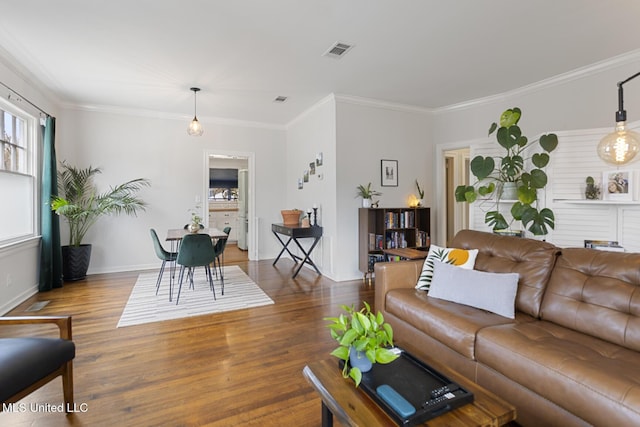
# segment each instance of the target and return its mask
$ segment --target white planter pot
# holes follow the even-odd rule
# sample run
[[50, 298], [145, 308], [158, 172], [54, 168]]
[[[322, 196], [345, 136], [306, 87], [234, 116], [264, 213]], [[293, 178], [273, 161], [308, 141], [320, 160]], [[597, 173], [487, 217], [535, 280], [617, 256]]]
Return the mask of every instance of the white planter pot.
[[362, 207], [365, 208], [370, 208], [371, 206], [372, 200], [370, 199], [364, 199], [363, 197], [362, 202]]

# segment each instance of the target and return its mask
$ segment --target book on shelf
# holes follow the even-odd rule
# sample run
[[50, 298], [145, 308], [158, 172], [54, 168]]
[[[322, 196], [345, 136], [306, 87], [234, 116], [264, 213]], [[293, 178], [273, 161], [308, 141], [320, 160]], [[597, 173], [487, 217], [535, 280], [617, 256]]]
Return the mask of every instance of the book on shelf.
[[379, 234], [371, 233], [369, 233], [369, 249], [370, 251], [377, 250], [382, 250], [384, 247], [384, 236]]
[[374, 271], [374, 266], [376, 262], [384, 262], [386, 257], [382, 254], [370, 254], [368, 258], [368, 269], [369, 273]]

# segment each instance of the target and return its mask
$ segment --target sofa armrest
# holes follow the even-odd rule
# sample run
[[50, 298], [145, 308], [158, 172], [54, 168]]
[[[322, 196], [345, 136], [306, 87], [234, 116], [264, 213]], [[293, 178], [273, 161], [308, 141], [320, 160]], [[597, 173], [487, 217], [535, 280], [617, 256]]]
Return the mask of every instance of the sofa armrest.
[[375, 310], [385, 312], [385, 297], [388, 291], [399, 288], [414, 288], [421, 273], [424, 260], [409, 261], [383, 262], [376, 263], [374, 267], [375, 275]]
[[72, 316], [25, 316], [23, 317], [0, 317], [0, 325], [35, 324], [54, 324], [59, 328], [60, 338], [68, 340], [72, 340]]

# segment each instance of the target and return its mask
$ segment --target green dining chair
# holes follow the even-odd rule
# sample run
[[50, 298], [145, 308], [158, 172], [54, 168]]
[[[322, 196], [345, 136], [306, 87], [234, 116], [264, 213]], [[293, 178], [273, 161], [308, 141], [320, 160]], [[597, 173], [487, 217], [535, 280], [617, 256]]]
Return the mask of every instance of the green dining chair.
[[[170, 252], [164, 249], [159, 239], [155, 229], [151, 228], [150, 233], [154, 246], [155, 251], [157, 256], [162, 262], [156, 285], [156, 296], [158, 293], [159, 289], [165, 268], [166, 263], [169, 262], [170, 264], [170, 269], [171, 279], [173, 276], [173, 272], [171, 266], [177, 259], [177, 252]], [[170, 302], [172, 295], [172, 280], [170, 280], [169, 291], [169, 296]]]
[[[221, 280], [221, 294], [224, 295], [224, 277], [222, 271], [222, 262], [224, 250], [225, 250], [228, 237], [226, 238], [219, 238], [216, 243], [214, 247], [215, 258], [213, 263], [214, 271], [218, 276], [218, 272], [215, 270], [217, 262]], [[228, 236], [231, 230], [231, 227], [226, 227], [222, 230]]]
[[178, 288], [178, 293], [176, 301], [176, 305], [178, 304], [185, 271], [190, 282], [190, 288], [194, 288], [194, 272], [196, 267], [203, 266], [205, 269], [206, 276], [213, 294], [215, 300], [215, 291], [212, 274], [210, 266], [215, 260], [215, 253], [211, 238], [208, 234], [188, 234], [183, 237], [181, 242], [177, 257], [177, 263], [180, 267]]

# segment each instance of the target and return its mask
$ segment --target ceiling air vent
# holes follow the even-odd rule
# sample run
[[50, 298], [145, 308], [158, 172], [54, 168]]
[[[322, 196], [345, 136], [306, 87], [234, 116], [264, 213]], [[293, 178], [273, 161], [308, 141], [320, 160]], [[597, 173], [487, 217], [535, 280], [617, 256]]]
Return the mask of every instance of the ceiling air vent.
[[288, 98], [285, 96], [276, 96], [278, 97], [274, 98], [273, 102], [280, 103], [281, 103], [285, 102]]
[[340, 58], [344, 56], [353, 46], [353, 45], [348, 44], [340, 42], [337, 42], [329, 48], [323, 55], [328, 57], [335, 58]]

